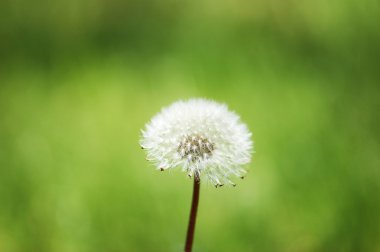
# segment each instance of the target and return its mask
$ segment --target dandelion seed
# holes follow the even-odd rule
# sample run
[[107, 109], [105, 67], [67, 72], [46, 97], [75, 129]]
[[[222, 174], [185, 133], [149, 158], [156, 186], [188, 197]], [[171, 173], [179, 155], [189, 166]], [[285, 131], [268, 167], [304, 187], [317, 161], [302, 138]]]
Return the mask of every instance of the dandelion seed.
[[233, 184], [230, 175], [232, 174], [239, 178], [244, 176], [246, 172], [242, 167], [245, 164], [249, 163], [251, 159], [252, 146], [251, 135], [245, 124], [241, 123], [238, 115], [228, 110], [226, 105], [203, 99], [193, 99], [186, 101], [178, 101], [165, 108], [150, 121], [142, 132], [141, 147], [147, 151], [150, 160], [157, 165], [164, 163], [168, 165], [165, 170], [179, 167], [192, 176], [197, 174], [208, 179], [213, 185], [224, 184]]

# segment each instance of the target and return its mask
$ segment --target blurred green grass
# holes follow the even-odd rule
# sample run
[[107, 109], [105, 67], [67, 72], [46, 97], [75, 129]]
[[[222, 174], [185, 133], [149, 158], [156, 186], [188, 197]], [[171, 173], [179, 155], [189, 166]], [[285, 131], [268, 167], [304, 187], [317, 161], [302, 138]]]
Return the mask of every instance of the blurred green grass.
[[312, 2], [280, 1], [237, 2], [195, 1], [191, 2], [161, 1], [40, 1], [31, 3], [20, 1], [1, 1], [0, 81], [0, 251], [182, 251], [191, 196], [191, 180], [179, 172], [159, 173], [145, 159], [145, 154], [138, 146], [140, 129], [162, 107], [178, 99], [205, 97], [227, 103], [231, 109], [237, 111], [253, 132], [256, 152], [247, 177], [234, 188], [214, 188], [210, 185], [202, 185], [201, 197], [194, 251], [380, 251], [380, 211], [379, 186], [380, 148], [378, 127], [380, 34], [378, 27], [379, 3], [375, 1], [324, 1]]

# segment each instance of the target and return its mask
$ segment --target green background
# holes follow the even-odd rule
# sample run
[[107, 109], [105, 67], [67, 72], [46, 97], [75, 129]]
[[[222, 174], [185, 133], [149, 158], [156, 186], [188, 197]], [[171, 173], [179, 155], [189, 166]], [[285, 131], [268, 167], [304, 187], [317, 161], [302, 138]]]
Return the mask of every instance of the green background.
[[34, 252], [153, 251], [181, 251], [183, 247], [191, 198], [192, 181], [179, 171], [159, 172], [145, 160], [145, 153], [139, 147], [140, 130], [160, 108], [180, 99], [204, 97], [227, 103], [231, 109], [237, 112], [253, 133], [256, 151], [246, 179], [237, 181], [238, 187], [215, 188], [205, 182], [202, 187], [194, 251], [380, 251], [380, 132], [379, 128], [380, 88], [380, 3], [376, 0], [333, 0], [303, 1], [287, 0], [227, 1], [205, 0], [184, 1], [166, 0], [140, 1], [102, 0], [35, 0], [1, 0], [0, 5], [0, 252], [30, 251]]

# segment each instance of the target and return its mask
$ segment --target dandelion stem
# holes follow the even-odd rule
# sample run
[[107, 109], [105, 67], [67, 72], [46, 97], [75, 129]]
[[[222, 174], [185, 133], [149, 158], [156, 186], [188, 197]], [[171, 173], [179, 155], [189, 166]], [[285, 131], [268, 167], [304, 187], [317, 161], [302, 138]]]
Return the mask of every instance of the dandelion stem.
[[185, 248], [184, 251], [186, 252], [190, 252], [192, 251], [192, 247], [194, 235], [196, 221], [198, 205], [199, 200], [200, 184], [200, 177], [195, 175], [194, 178], [193, 192], [191, 208], [188, 226], [186, 240]]

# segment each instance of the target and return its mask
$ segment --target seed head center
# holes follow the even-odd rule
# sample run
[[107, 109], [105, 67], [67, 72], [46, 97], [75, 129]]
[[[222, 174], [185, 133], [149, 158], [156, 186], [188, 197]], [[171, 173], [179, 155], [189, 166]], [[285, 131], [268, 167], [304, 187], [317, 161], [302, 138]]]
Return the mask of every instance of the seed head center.
[[209, 141], [206, 137], [199, 135], [186, 135], [188, 136], [184, 136], [184, 137], [180, 143], [178, 148], [178, 152], [183, 159], [185, 158], [192, 162], [194, 162], [206, 159], [212, 156], [212, 153], [215, 147], [213, 143]]

